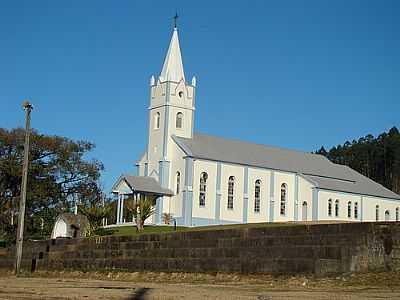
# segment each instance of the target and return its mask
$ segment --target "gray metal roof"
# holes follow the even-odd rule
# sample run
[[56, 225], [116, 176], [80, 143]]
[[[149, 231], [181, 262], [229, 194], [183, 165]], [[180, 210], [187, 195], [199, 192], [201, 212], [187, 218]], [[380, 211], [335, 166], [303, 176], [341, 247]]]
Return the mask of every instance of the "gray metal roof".
[[138, 176], [126, 175], [122, 175], [120, 179], [125, 180], [125, 181], [133, 191], [149, 193], [157, 195], [173, 195], [172, 191], [166, 188], [163, 188], [155, 178], [147, 176]]
[[257, 167], [284, 171], [303, 174], [305, 178], [316, 184], [316, 186], [325, 189], [396, 199], [400, 199], [400, 196], [346, 166], [335, 164], [330, 161], [324, 156], [305, 152], [291, 150], [218, 137], [202, 134], [195, 134], [192, 139], [174, 136], [174, 140], [188, 156], [196, 158]]

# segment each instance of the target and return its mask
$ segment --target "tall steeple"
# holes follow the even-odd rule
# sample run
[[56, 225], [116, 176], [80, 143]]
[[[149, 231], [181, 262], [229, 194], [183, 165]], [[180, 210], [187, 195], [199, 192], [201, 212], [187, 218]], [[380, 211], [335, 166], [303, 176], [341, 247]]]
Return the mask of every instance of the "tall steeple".
[[178, 31], [176, 27], [174, 28], [172, 36], [169, 47], [163, 66], [160, 76], [160, 82], [170, 81], [179, 82], [183, 79], [185, 81], [184, 71], [178, 35]]

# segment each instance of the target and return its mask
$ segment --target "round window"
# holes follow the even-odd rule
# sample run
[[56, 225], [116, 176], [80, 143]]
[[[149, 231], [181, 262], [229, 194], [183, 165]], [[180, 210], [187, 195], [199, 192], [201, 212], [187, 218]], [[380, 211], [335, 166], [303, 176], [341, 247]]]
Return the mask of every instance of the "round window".
[[178, 94], [181, 99], [183, 96], [183, 92], [181, 90]]

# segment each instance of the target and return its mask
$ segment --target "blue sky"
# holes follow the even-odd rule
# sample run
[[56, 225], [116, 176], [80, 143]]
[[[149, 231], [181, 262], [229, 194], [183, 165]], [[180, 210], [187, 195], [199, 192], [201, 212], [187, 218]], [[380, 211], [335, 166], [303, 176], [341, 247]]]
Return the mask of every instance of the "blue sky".
[[150, 76], [159, 74], [168, 45], [172, 28], [172, 17], [177, 9], [180, 16], [178, 24], [186, 78], [196, 75], [198, 84], [195, 130], [199, 132], [307, 151], [312, 151], [323, 145], [329, 147], [370, 133], [376, 135], [394, 126], [400, 126], [400, 1], [394, 1], [210, 1], [4, 1], [0, 2], [0, 127], [11, 128], [24, 125], [24, 114], [20, 106], [24, 98], [30, 98], [35, 107], [32, 117], [32, 125], [42, 133], [93, 141], [97, 146], [91, 156], [100, 159], [106, 167], [101, 181], [108, 190], [120, 173], [134, 173], [134, 163], [145, 147], [147, 128], [147, 113]]

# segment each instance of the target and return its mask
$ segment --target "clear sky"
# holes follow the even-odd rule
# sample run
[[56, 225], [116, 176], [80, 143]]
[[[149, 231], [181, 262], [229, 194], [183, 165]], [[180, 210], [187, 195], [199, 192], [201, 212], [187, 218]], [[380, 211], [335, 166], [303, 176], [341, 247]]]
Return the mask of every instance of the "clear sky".
[[180, 39], [187, 81], [195, 74], [197, 79], [195, 131], [199, 132], [307, 151], [314, 151], [322, 145], [329, 147], [370, 133], [376, 135], [400, 123], [400, 1], [338, 1], [204, 1], [0, 1], [0, 127], [11, 128], [24, 125], [24, 113], [20, 105], [27, 96], [35, 106], [32, 116], [32, 125], [42, 133], [93, 141], [98, 146], [91, 155], [101, 160], [105, 166], [102, 182], [108, 191], [120, 173], [135, 173], [134, 163], [145, 147], [147, 131], [147, 109], [149, 101], [149, 77], [160, 73], [172, 31], [172, 17], [177, 9], [180, 16], [178, 23]]

